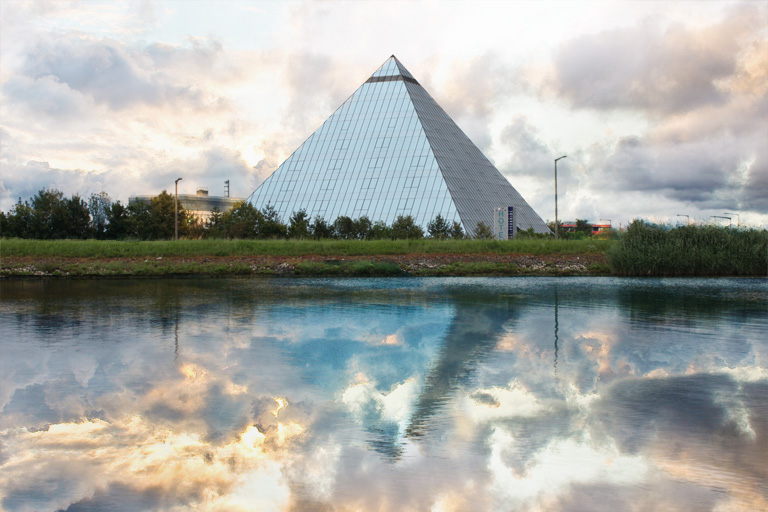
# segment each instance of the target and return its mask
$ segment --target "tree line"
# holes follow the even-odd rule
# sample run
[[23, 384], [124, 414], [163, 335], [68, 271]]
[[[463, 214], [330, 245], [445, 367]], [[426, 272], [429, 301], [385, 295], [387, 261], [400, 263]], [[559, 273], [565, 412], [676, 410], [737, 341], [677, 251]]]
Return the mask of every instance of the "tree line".
[[[110, 239], [165, 240], [174, 238], [175, 218], [175, 197], [165, 191], [149, 200], [135, 200], [126, 205], [111, 199], [106, 192], [91, 195], [87, 200], [77, 195], [66, 198], [61, 191], [54, 189], [42, 189], [28, 201], [19, 201], [7, 213], [0, 211], [0, 236], [37, 239]], [[400, 216], [389, 225], [382, 221], [373, 222], [366, 216], [355, 219], [343, 215], [331, 222], [318, 215], [311, 219], [304, 209], [294, 212], [284, 224], [273, 206], [269, 205], [260, 210], [247, 202], [236, 203], [233, 208], [224, 212], [215, 210], [206, 222], [188, 213], [180, 200], [178, 207], [178, 223], [179, 237], [188, 238], [271, 239], [417, 239], [427, 236], [437, 239], [458, 239], [467, 237], [459, 221], [449, 221], [438, 215], [428, 223], [426, 233], [414, 220], [412, 216]], [[481, 223], [471, 236], [475, 238], [491, 238], [493, 234], [489, 226]]]

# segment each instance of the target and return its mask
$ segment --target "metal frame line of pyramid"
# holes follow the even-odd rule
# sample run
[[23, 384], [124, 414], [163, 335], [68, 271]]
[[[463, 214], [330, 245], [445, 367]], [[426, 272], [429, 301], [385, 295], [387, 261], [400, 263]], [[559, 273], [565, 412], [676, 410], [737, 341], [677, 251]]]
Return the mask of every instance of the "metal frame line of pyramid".
[[496, 207], [515, 206], [518, 230], [532, 228], [537, 233], [550, 233], [549, 228], [515, 189], [481, 152], [399, 61], [394, 54], [365, 82], [287, 159], [253, 193], [247, 200], [260, 210], [270, 203], [284, 221], [294, 212], [304, 209], [310, 217], [320, 216], [331, 222], [342, 215], [355, 219], [365, 215], [375, 222], [380, 220], [390, 224], [399, 216], [411, 215], [416, 223], [424, 227], [439, 214], [446, 220], [460, 222], [467, 233], [472, 234], [480, 221], [492, 227]]

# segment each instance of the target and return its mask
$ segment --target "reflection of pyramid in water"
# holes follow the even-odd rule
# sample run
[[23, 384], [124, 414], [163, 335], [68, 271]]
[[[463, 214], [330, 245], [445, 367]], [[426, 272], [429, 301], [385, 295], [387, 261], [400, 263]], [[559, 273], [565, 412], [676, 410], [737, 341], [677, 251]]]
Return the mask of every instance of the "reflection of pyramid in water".
[[417, 224], [424, 226], [439, 214], [448, 221], [460, 221], [467, 233], [472, 233], [479, 222], [492, 226], [494, 208], [515, 205], [519, 229], [533, 228], [537, 232], [549, 232], [547, 226], [522, 197], [437, 104], [393, 55], [248, 198], [257, 209], [271, 204], [285, 221], [295, 211], [305, 209], [310, 217], [320, 216], [331, 222], [340, 216], [358, 218], [365, 215], [373, 221], [383, 220], [390, 225], [399, 215], [411, 215]]

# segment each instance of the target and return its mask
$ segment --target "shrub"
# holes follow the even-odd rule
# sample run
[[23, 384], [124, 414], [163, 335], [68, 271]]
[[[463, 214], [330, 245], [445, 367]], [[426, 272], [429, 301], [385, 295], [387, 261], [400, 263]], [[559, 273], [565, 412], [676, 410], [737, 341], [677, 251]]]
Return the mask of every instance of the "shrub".
[[482, 222], [479, 222], [476, 227], [473, 233], [473, 237], [477, 239], [493, 239], [493, 232], [489, 226]]
[[433, 219], [433, 220], [429, 222], [427, 228], [429, 234], [431, 238], [440, 239], [447, 239], [450, 235], [450, 231], [451, 227], [445, 219], [439, 214]]
[[408, 215], [409, 216], [398, 216], [391, 226], [392, 234], [393, 238], [398, 239], [414, 239], [423, 238], [424, 234], [423, 230], [420, 226], [416, 225], [412, 216]]

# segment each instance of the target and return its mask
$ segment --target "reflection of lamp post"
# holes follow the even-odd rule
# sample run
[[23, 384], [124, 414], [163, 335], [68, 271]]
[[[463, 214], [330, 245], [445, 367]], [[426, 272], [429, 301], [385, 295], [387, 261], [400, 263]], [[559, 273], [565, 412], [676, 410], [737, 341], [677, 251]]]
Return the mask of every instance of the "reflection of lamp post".
[[687, 220], [686, 225], [689, 225], [690, 223], [689, 215], [683, 214], [677, 214], [677, 216], [685, 216]]
[[731, 217], [717, 216], [711, 216], [712, 218], [719, 219], [725, 219], [729, 220], [729, 227], [730, 227], [732, 223], [731, 222]]
[[612, 229], [612, 220], [610, 219], [598, 219], [601, 221], [608, 221], [609, 223], [609, 228]]
[[175, 182], [175, 240], [178, 240], [178, 182], [182, 180], [181, 176], [180, 178], [176, 179]]
[[740, 229], [740, 216], [738, 213], [724, 212], [724, 215], [736, 215], [737, 217], [737, 229]]
[[555, 187], [555, 239], [559, 238], [558, 218], [557, 197], [557, 161], [567, 157], [567, 155], [554, 159], [554, 165]]
[[556, 285], [554, 291], [554, 311], [555, 315], [554, 322], [554, 372], [555, 378], [557, 375], [557, 370], [558, 348], [558, 333], [559, 329], [558, 314], [558, 293]]

